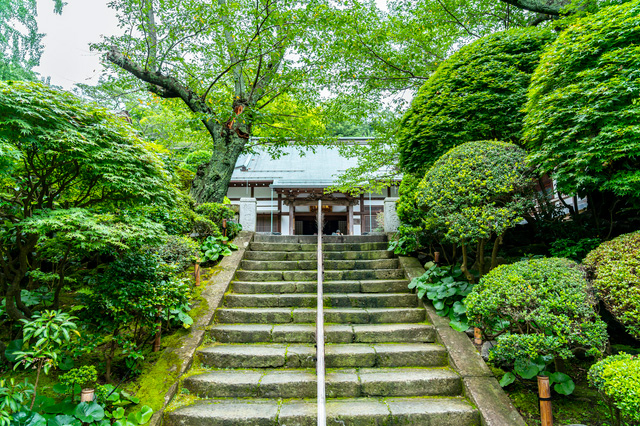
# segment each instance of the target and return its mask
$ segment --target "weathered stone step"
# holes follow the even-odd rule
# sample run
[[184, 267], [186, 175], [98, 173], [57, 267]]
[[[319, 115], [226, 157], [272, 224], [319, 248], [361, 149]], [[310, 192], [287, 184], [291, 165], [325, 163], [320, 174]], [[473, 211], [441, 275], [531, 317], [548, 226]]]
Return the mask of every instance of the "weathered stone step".
[[[317, 251], [317, 244], [303, 243], [279, 243], [257, 242], [252, 242], [250, 245], [250, 250], [257, 251], [296, 251], [294, 252], [305, 251], [310, 252]], [[387, 250], [388, 242], [364, 242], [360, 243], [327, 243], [323, 244], [323, 251], [336, 251], [340, 252], [351, 251]]]
[[[326, 396], [330, 398], [372, 396], [451, 396], [460, 395], [463, 389], [459, 375], [447, 367], [439, 368], [395, 368], [329, 369], [326, 373]], [[314, 369], [285, 370], [281, 369], [268, 370], [238, 370], [222, 369], [188, 377], [183, 385], [190, 393], [203, 398], [232, 397], [276, 398], [316, 398], [317, 377]]]
[[[405, 275], [403, 269], [378, 269], [374, 270], [328, 270], [324, 272], [324, 279], [329, 281], [348, 280], [393, 280], [404, 279]], [[292, 271], [260, 271], [238, 270], [236, 273], [236, 279], [240, 281], [313, 281], [317, 280], [317, 271], [302, 271], [298, 270]]]
[[[329, 293], [383, 293], [387, 292], [400, 293], [408, 293], [412, 291], [408, 288], [409, 280], [374, 280], [352, 281], [323, 281], [323, 291]], [[233, 281], [232, 286], [234, 293], [256, 294], [273, 293], [317, 293], [317, 281], [304, 281], [300, 282], [290, 281], [259, 282]]]
[[[297, 243], [316, 244], [318, 239], [317, 235], [301, 235], [285, 236], [281, 235], [277, 236], [256, 233], [253, 240], [255, 242], [284, 243]], [[346, 243], [379, 242], [387, 242], [387, 237], [383, 234], [379, 235], [368, 235], [364, 236], [350, 235], [339, 236], [327, 235], [323, 235], [322, 239], [324, 243]]]
[[[376, 343], [372, 344], [325, 344], [325, 360], [327, 368], [364, 367], [368, 368], [379, 367], [424, 367], [447, 366], [447, 351], [440, 345], [429, 343]], [[312, 344], [215, 344], [199, 351], [198, 354], [204, 366], [220, 368], [315, 368], [316, 349]]]
[[[246, 251], [244, 259], [249, 260], [278, 261], [286, 261], [317, 260], [317, 252], [313, 251], [307, 252], [266, 251]], [[383, 250], [371, 250], [369, 251], [356, 251], [338, 252], [332, 251], [323, 253], [323, 260], [369, 260], [394, 258], [393, 251]]]
[[[302, 271], [317, 270], [317, 260], [287, 261], [267, 261], [243, 260], [240, 266], [242, 270], [271, 271]], [[399, 265], [398, 259], [377, 259], [373, 260], [324, 260], [324, 271], [340, 270], [397, 269]]]
[[[227, 308], [223, 307], [218, 309], [215, 314], [215, 322], [220, 323], [250, 323], [271, 324], [294, 323], [314, 323], [316, 318], [316, 310], [311, 308]], [[427, 312], [422, 308], [326, 308], [324, 312], [325, 323], [356, 323], [360, 324], [377, 323], [411, 323], [424, 322]]]
[[[402, 426], [407, 425], [440, 426], [480, 426], [480, 414], [465, 399], [457, 397], [380, 397], [369, 398], [329, 399], [326, 404], [327, 424], [356, 426], [371, 425], [387, 425]], [[193, 405], [180, 408], [165, 415], [165, 425], [170, 426], [285, 426], [317, 426], [317, 407], [315, 401], [294, 399], [252, 399], [246, 400], [226, 399], [205, 400]]]
[[[405, 342], [435, 342], [435, 328], [429, 324], [354, 324], [350, 325], [336, 324], [326, 324], [325, 329], [325, 341], [329, 343], [360, 343]], [[316, 343], [316, 329], [315, 324], [215, 324], [208, 328], [209, 335], [218, 342], [225, 343]]]
[[[325, 293], [323, 299], [325, 308], [338, 307], [370, 308], [395, 307], [414, 307], [418, 306], [418, 300], [415, 294], [409, 293], [380, 293], [376, 294], [366, 293]], [[229, 308], [242, 307], [315, 307], [317, 304], [317, 296], [312, 293], [254, 294], [231, 293], [226, 295], [224, 305]]]

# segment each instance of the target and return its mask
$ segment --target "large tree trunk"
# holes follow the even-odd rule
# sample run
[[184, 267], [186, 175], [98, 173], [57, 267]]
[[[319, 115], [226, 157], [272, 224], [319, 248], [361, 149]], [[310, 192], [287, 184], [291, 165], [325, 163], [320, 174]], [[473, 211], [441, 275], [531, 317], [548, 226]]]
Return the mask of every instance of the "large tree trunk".
[[224, 143], [220, 143], [214, 150], [213, 155], [208, 164], [202, 165], [199, 167], [192, 184], [191, 193], [198, 203], [211, 202], [222, 203], [227, 193], [228, 187], [238, 158], [248, 140], [237, 135], [235, 131], [224, 129], [225, 134]]

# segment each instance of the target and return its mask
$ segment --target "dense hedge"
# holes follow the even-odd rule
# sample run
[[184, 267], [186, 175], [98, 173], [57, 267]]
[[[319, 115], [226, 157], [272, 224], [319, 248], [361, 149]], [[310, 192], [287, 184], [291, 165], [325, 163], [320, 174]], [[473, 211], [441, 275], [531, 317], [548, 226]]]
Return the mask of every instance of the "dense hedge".
[[517, 142], [521, 139], [523, 114], [521, 110], [525, 103], [530, 77], [538, 63], [541, 50], [556, 37], [553, 32], [545, 29], [527, 28], [509, 30], [484, 37], [462, 48], [444, 61], [419, 91], [410, 108], [404, 116], [399, 134], [400, 163], [403, 170], [418, 174], [423, 173], [442, 155], [452, 147], [468, 141], [495, 139]]
[[599, 12], [576, 21], [545, 50], [533, 75], [528, 95], [524, 128], [524, 141], [532, 152], [530, 161], [542, 173], [553, 171], [559, 190], [567, 195], [579, 192], [610, 191], [618, 195], [636, 196], [640, 191], [640, 122], [640, 49], [640, 1], [636, 0], [623, 4], [606, 8]]
[[628, 332], [636, 338], [640, 340], [640, 231], [622, 235], [610, 241], [602, 243], [599, 247], [589, 253], [583, 262], [593, 280], [593, 284], [604, 303], [613, 316], [624, 325]]
[[619, 410], [622, 418], [631, 424], [638, 424], [640, 421], [640, 358], [625, 353], [621, 353], [617, 355], [610, 356], [595, 364], [590, 368], [588, 377], [590, 384], [598, 389], [609, 403]]
[[512, 264], [499, 266], [484, 276], [465, 301], [470, 324], [483, 329], [489, 338], [498, 333], [497, 344], [491, 352], [491, 358], [503, 362], [511, 362], [524, 359], [535, 359], [539, 356], [551, 356], [566, 359], [573, 357], [573, 349], [584, 348], [589, 355], [602, 355], [608, 341], [605, 323], [597, 316], [584, 272], [572, 261], [559, 258], [525, 260]]
[[502, 235], [506, 230], [522, 220], [522, 214], [531, 204], [528, 190], [533, 182], [525, 163], [525, 151], [512, 144], [498, 141], [478, 141], [465, 143], [452, 149], [440, 158], [429, 170], [418, 186], [417, 205], [427, 212], [431, 226], [442, 229], [448, 241], [456, 243], [468, 243], [489, 239], [494, 235]]

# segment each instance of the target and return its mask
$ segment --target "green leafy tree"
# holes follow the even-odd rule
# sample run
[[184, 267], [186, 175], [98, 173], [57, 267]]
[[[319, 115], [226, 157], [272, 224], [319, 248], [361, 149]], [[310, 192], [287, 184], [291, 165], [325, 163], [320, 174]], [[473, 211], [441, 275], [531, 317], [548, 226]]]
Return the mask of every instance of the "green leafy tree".
[[[100, 244], [100, 238], [110, 238], [107, 233], [114, 232], [127, 239], [135, 233], [134, 228], [125, 226], [127, 219], [118, 220], [104, 211], [112, 212], [142, 204], [173, 204], [173, 193], [160, 161], [133, 132], [125, 121], [92, 104], [87, 104], [71, 94], [58, 91], [38, 83], [18, 82], [0, 82], [0, 149], [10, 154], [2, 160], [9, 164], [0, 170], [0, 221], [4, 222], [0, 230], [0, 291], [5, 297], [7, 314], [14, 320], [31, 316], [31, 311], [21, 299], [21, 291], [29, 282], [29, 272], [40, 270], [42, 260], [38, 252], [43, 244], [64, 239], [77, 242], [80, 249], [83, 245]], [[62, 234], [59, 238], [51, 233], [55, 231]]]
[[[37, 0], [0, 0], [0, 80], [35, 80], [37, 75], [32, 69], [39, 64], [43, 49], [42, 42], [43, 34], [38, 32], [37, 21]], [[63, 0], [54, 0], [54, 12], [60, 14], [64, 5]]]
[[452, 149], [440, 158], [429, 170], [418, 186], [417, 205], [427, 212], [422, 224], [442, 232], [445, 240], [462, 247], [462, 270], [470, 281], [474, 279], [469, 271], [468, 262], [468, 246], [476, 244], [476, 260], [480, 274], [485, 273], [484, 247], [494, 237], [490, 268], [496, 267], [498, 249], [501, 243], [505, 232], [523, 219], [522, 215], [532, 206], [531, 195], [532, 177], [525, 163], [526, 152], [512, 144], [495, 141], [466, 142]]
[[[306, 2], [303, 8], [295, 1], [275, 2], [271, 0], [230, 2], [222, 0], [207, 4], [197, 1], [156, 3], [150, 0], [117, 0], [111, 4], [117, 11], [126, 35], [108, 38], [96, 47], [104, 53], [107, 61], [126, 76], [162, 98], [181, 100], [203, 124], [211, 138], [211, 147], [214, 153], [207, 165], [199, 170], [193, 182], [192, 193], [199, 202], [211, 201], [222, 202], [237, 159], [257, 130], [262, 128], [275, 145], [289, 143], [288, 138], [308, 139], [313, 137], [313, 129], [296, 127], [300, 117], [304, 117], [315, 105], [319, 90], [302, 90], [313, 83], [313, 77], [320, 68], [307, 60], [306, 50], [309, 46], [317, 16], [316, 9], [322, 5], [315, 2]], [[275, 109], [271, 105], [288, 98], [293, 101], [292, 109]], [[279, 132], [266, 132], [268, 128]]]
[[640, 130], [637, 124], [640, 119], [640, 80], [636, 72], [640, 66], [640, 49], [636, 41], [640, 38], [640, 4], [637, 0], [616, 6], [612, 6], [573, 22], [544, 53], [532, 78], [525, 110], [524, 135], [526, 146], [531, 149], [530, 162], [540, 174], [552, 173], [557, 182], [557, 188], [561, 193], [587, 195], [591, 209], [596, 213], [596, 218], [613, 215], [616, 208], [625, 207], [626, 198], [637, 198], [640, 188]]
[[622, 426], [628, 424], [637, 424], [640, 420], [640, 358], [636, 355], [630, 355], [622, 352], [618, 354], [610, 356], [592, 365], [588, 375], [589, 383], [597, 389], [609, 406], [616, 426]]
[[556, 37], [548, 29], [526, 28], [514, 29], [489, 35], [463, 47], [442, 63], [420, 90], [402, 120], [398, 137], [400, 165], [403, 171], [418, 173], [426, 171], [440, 156], [453, 147], [469, 141], [497, 139], [515, 143], [520, 141], [522, 134], [521, 122], [524, 116], [521, 110], [526, 101], [526, 95], [531, 76], [538, 63], [542, 49]]

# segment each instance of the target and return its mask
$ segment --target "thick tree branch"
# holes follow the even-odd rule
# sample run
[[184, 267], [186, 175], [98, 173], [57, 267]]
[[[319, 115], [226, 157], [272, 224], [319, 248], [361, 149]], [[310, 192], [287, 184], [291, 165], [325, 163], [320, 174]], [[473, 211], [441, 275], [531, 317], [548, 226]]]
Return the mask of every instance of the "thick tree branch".
[[558, 16], [562, 8], [569, 4], [570, 1], [564, 0], [499, 0], [501, 1], [521, 9], [543, 14]]

